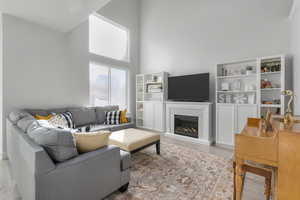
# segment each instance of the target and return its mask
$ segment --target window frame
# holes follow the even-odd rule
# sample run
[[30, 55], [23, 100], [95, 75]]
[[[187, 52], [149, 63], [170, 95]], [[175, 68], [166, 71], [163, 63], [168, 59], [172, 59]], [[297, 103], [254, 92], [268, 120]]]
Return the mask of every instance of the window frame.
[[[111, 81], [112, 83], [111, 74], [111, 69], [115, 69], [122, 70], [126, 72], [125, 83], [125, 106], [129, 113], [130, 109], [130, 101], [129, 97], [130, 87], [129, 89], [130, 83], [129, 84], [130, 76], [130, 70], [126, 67], [124, 67], [116, 66], [112, 64], [108, 64], [103, 62], [93, 61], [91, 60], [89, 63], [90, 66], [92, 62], [93, 63], [96, 65], [99, 65], [108, 69], [108, 105], [112, 105], [111, 102], [112, 99], [111, 94]], [[97, 106], [92, 102], [94, 102], [90, 93], [91, 89], [89, 88], [89, 98], [90, 105], [94, 107]], [[89, 81], [89, 87], [90, 87], [91, 87], [90, 80]]]
[[[112, 60], [121, 62], [130, 63], [131, 61], [131, 51], [130, 53], [131, 45], [131, 38], [130, 40], [131, 33], [129, 29], [107, 18], [97, 13], [96, 13], [91, 14], [91, 15], [100, 19], [121, 29], [122, 29], [127, 32], [127, 44], [126, 59], [117, 59], [110, 57], [102, 55], [99, 55], [94, 53], [90, 51], [90, 37], [89, 39], [88, 52], [96, 56], [100, 56], [104, 58]], [[89, 24], [89, 32], [90, 30], [90, 22]], [[88, 35], [90, 36], [90, 31]]]

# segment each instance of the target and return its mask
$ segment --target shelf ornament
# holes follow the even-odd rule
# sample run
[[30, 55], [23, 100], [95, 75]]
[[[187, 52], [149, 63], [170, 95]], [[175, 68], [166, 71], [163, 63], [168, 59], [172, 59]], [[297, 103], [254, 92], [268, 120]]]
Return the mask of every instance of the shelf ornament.
[[284, 115], [283, 122], [286, 125], [296, 122], [296, 120], [294, 118], [292, 110], [292, 104], [294, 100], [295, 96], [293, 91], [291, 90], [284, 90], [282, 93], [282, 95], [289, 97], [290, 99], [289, 98], [287, 109]]

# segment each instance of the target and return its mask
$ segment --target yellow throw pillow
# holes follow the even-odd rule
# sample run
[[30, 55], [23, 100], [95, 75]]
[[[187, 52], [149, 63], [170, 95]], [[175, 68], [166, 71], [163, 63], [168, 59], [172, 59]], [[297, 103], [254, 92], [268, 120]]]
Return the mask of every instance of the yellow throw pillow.
[[128, 123], [128, 119], [126, 117], [127, 109], [123, 110], [125, 111], [121, 111], [121, 118], [120, 122], [123, 123]]
[[51, 114], [50, 114], [47, 116], [35, 115], [35, 118], [38, 120], [48, 120], [54, 116]]
[[79, 153], [85, 153], [89, 152], [94, 151], [108, 145], [109, 135], [110, 137], [111, 133], [110, 131], [97, 131], [99, 132], [81, 133], [73, 133], [74, 138], [76, 142], [76, 146]]

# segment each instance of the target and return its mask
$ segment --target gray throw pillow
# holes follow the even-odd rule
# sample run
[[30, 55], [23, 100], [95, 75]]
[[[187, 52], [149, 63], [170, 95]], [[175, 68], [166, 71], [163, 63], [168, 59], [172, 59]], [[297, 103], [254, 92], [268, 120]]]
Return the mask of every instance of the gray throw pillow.
[[72, 113], [73, 121], [75, 125], [75, 127], [78, 127], [86, 125], [95, 124], [97, 123], [97, 120], [95, 108], [73, 108], [75, 109], [70, 109], [68, 110]]
[[47, 152], [52, 159], [56, 162], [63, 162], [77, 156], [78, 154], [76, 146], [71, 131], [66, 130], [62, 129], [53, 129], [40, 126], [28, 132], [29, 137], [35, 142], [43, 147]]
[[105, 106], [103, 107], [96, 107], [97, 125], [98, 124], [104, 124], [106, 120], [106, 112], [114, 111], [118, 111], [119, 110], [119, 106]]
[[21, 111], [14, 111], [9, 114], [9, 118], [14, 125], [16, 125], [19, 120], [25, 117], [29, 117], [31, 116], [28, 112], [20, 110]]
[[32, 124], [37, 122], [35, 118], [31, 116], [27, 116], [23, 118], [18, 121], [16, 125], [25, 133], [27, 133], [28, 128], [32, 125]]

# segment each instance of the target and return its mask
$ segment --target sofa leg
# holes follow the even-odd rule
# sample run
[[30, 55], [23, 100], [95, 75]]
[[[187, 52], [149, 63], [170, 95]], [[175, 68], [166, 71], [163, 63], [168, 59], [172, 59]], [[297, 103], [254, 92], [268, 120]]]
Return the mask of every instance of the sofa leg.
[[128, 189], [129, 183], [126, 184], [119, 188], [119, 192], [123, 193], [127, 191]]
[[157, 155], [160, 155], [160, 142], [159, 140], [156, 144], [156, 151]]

